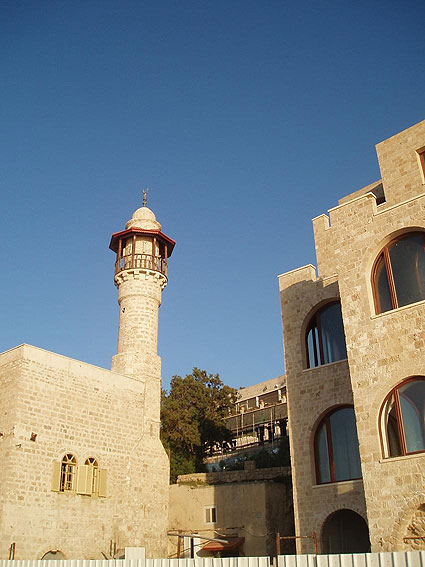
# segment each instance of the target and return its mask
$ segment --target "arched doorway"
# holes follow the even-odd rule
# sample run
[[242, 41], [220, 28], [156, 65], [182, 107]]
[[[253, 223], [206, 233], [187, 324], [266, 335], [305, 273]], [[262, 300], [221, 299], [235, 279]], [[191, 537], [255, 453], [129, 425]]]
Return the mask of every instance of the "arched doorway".
[[327, 554], [352, 553], [362, 553], [370, 551], [370, 545], [368, 527], [365, 521], [360, 515], [349, 509], [342, 509], [330, 515], [324, 522], [322, 530], [321, 543], [322, 553]]
[[66, 558], [65, 557], [61, 551], [57, 550], [51, 550], [46, 553], [45, 553], [41, 559], [44, 560], [63, 560]]

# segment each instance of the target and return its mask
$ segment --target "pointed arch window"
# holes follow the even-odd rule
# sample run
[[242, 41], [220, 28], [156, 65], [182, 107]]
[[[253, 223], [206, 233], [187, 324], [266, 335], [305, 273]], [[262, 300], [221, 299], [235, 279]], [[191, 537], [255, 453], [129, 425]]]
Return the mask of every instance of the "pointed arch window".
[[350, 406], [344, 406], [335, 409], [326, 415], [316, 430], [314, 448], [316, 471], [316, 479], [318, 484], [330, 483], [361, 478], [361, 471], [358, 440], [354, 409]]
[[60, 490], [60, 492], [73, 491], [75, 484], [75, 478], [77, 466], [76, 458], [71, 454], [66, 454], [63, 458], [61, 462]]
[[414, 377], [404, 381], [392, 390], [387, 396], [381, 409], [380, 418], [380, 428], [384, 457], [394, 457], [423, 452], [425, 451], [425, 377]]
[[314, 367], [345, 359], [347, 356], [345, 339], [340, 302], [336, 301], [326, 305], [315, 313], [311, 319], [307, 328], [306, 335], [307, 363], [309, 369]]
[[372, 274], [372, 281], [376, 314], [381, 313], [420, 301], [425, 299], [425, 233], [415, 232], [406, 234], [390, 242], [380, 253], [375, 262]]

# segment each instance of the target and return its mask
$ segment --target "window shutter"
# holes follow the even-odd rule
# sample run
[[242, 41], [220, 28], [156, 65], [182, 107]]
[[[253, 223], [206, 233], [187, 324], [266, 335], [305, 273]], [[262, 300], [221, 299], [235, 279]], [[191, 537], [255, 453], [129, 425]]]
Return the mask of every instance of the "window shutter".
[[107, 471], [104, 469], [99, 469], [98, 472], [98, 496], [101, 497], [106, 497], [106, 491]]
[[61, 472], [61, 462], [53, 462], [52, 476], [51, 481], [51, 490], [56, 492], [60, 492]]
[[93, 471], [93, 467], [89, 465], [79, 465], [77, 472], [76, 493], [78, 494], [91, 495], [92, 491]]

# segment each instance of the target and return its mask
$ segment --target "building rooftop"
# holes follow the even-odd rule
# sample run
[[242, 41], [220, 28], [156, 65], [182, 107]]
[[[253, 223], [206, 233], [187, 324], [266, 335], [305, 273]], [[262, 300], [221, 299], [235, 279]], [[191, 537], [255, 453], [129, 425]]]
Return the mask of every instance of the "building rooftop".
[[238, 393], [238, 402], [258, 396], [275, 390], [286, 386], [286, 375], [281, 375], [277, 377], [267, 380], [245, 388], [241, 388]]

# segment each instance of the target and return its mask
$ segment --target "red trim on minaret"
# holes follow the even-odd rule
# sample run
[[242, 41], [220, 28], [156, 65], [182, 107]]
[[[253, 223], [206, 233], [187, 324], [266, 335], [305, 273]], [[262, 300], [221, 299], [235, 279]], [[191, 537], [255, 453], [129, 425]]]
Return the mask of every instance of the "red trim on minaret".
[[138, 234], [144, 234], [156, 238], [160, 241], [167, 245], [168, 253], [168, 257], [170, 257], [176, 242], [167, 236], [159, 230], [147, 230], [135, 227], [132, 227], [123, 231], [115, 233], [112, 235], [109, 247], [112, 251], [117, 252], [118, 250], [118, 243], [122, 238]]

